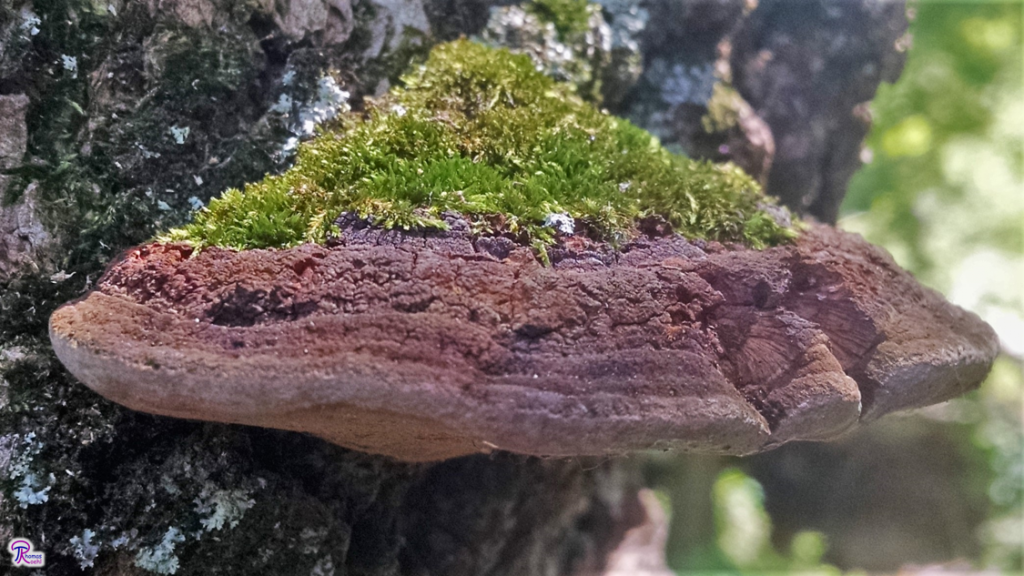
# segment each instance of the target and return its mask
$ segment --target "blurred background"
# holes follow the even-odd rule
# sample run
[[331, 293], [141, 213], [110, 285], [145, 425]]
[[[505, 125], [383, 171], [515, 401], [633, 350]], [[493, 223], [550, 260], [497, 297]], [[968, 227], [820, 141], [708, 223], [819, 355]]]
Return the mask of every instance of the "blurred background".
[[669, 565], [680, 573], [710, 572], [744, 574], [795, 572], [814, 574], [899, 573], [964, 573], [1021, 574], [1024, 543], [1024, 194], [1023, 2], [954, 2], [933, 0], [910, 3], [912, 44], [904, 72], [896, 84], [883, 84], [870, 106], [874, 124], [861, 158], [867, 164], [855, 175], [841, 209], [839, 226], [888, 249], [902, 266], [955, 303], [980, 315], [998, 331], [1003, 351], [986, 382], [971, 395], [929, 409], [888, 418], [833, 444], [793, 444], [755, 458], [666, 457], [649, 465], [649, 477], [672, 516], [668, 550]]

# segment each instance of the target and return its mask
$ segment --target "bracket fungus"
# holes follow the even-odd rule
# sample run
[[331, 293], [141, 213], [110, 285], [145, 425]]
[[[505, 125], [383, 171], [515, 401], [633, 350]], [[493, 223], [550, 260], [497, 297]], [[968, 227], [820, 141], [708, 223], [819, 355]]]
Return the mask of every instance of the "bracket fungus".
[[[598, 455], [653, 449], [749, 454], [795, 440], [827, 440], [889, 412], [924, 406], [962, 394], [982, 381], [998, 349], [994, 332], [974, 315], [949, 304], [860, 237], [815, 224], [796, 232], [748, 179], [732, 170], [672, 157], [641, 131], [594, 110], [534, 71], [530, 61], [461, 41], [436, 48], [428, 63], [374, 109], [305, 145], [293, 170], [218, 199], [187, 228], [128, 252], [110, 267], [93, 292], [53, 313], [49, 332], [58, 357], [76, 377], [103, 396], [137, 410], [170, 416], [305, 431], [346, 447], [412, 461], [429, 461], [495, 450], [545, 456]], [[576, 235], [543, 227], [549, 214], [567, 214], [577, 225]], [[511, 122], [542, 118], [532, 131]]]

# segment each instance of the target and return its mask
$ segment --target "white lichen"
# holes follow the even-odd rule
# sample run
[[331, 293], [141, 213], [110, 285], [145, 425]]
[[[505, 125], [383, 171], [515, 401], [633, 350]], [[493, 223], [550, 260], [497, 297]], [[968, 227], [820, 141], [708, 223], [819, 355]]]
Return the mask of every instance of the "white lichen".
[[638, 0], [605, 0], [587, 4], [585, 26], [577, 22], [578, 29], [561, 31], [541, 12], [531, 9], [529, 4], [491, 7], [489, 20], [479, 40], [489, 45], [507, 48], [514, 52], [530, 55], [537, 70], [560, 81], [576, 84], [585, 98], [606, 99], [610, 102], [618, 102], [637, 81], [643, 70], [639, 39], [648, 19], [648, 12], [639, 6]]
[[[41, 504], [48, 501], [48, 492], [51, 490], [52, 486], [43, 482], [34, 472], [27, 472], [22, 477], [22, 482], [19, 488], [15, 491], [14, 496], [21, 508], [25, 509], [30, 505]], [[47, 477], [50, 483], [55, 482], [56, 479], [52, 473]]]
[[20, 10], [20, 15], [22, 22], [20, 26], [21, 30], [28, 32], [30, 36], [36, 36], [41, 30], [37, 27], [42, 23], [40, 19], [29, 7], [25, 6]]
[[[58, 284], [63, 282], [69, 279], [75, 275], [75, 272], [67, 273], [66, 270], [60, 270], [50, 275], [49, 279], [51, 283]], [[66, 471], [70, 475], [74, 476], [70, 471]]]
[[93, 543], [93, 539], [96, 535], [91, 529], [85, 529], [81, 536], [72, 537], [70, 540], [74, 557], [79, 560], [79, 564], [81, 569], [93, 567], [95, 558], [99, 555], [100, 545]]
[[61, 55], [61, 59], [63, 68], [72, 74], [72, 78], [77, 78], [78, 73], [78, 69], [77, 58], [73, 56], [65, 55]]
[[[13, 495], [19, 506], [24, 509], [31, 505], [42, 504], [49, 500], [48, 494], [56, 480], [55, 476], [51, 473], [42, 479], [37, 471], [32, 470], [32, 464], [34, 459], [41, 451], [43, 447], [42, 443], [36, 440], [35, 433], [31, 432], [21, 438], [20, 449], [16, 449], [16, 453], [11, 459], [9, 470], [9, 478], [19, 485]], [[17, 435], [13, 436], [16, 444]]]
[[176, 573], [179, 566], [179, 559], [174, 553], [176, 544], [183, 542], [185, 538], [176, 527], [170, 527], [158, 545], [140, 548], [134, 560], [134, 564], [138, 567], [155, 573], [168, 575]]
[[218, 490], [211, 492], [204, 488], [199, 497], [195, 499], [197, 513], [204, 517], [199, 520], [205, 532], [223, 529], [225, 525], [233, 528], [237, 526], [247, 510], [255, 506], [255, 500], [251, 499], [248, 492], [244, 490]]
[[298, 117], [298, 134], [304, 136], [313, 136], [316, 126], [328, 120], [335, 118], [338, 114], [349, 110], [348, 101], [350, 93], [340, 88], [332, 77], [326, 76], [318, 80], [317, 91], [317, 99], [299, 110]]
[[573, 235], [575, 228], [575, 220], [567, 213], [551, 213], [546, 216], [543, 226], [555, 228], [560, 233], [564, 235]]
[[185, 141], [189, 135], [190, 131], [190, 127], [186, 126], [182, 127], [175, 125], [169, 128], [169, 132], [172, 136], [176, 144], [182, 145]]
[[[282, 145], [281, 153], [286, 157], [291, 156], [297, 148], [300, 141], [312, 137], [318, 126], [350, 110], [348, 102], [351, 93], [342, 89], [331, 76], [324, 76], [318, 81], [315, 100], [300, 103], [291, 93], [281, 93], [274, 104], [269, 108], [269, 112], [281, 115], [286, 119], [293, 119], [287, 126], [292, 135]], [[288, 71], [282, 77], [282, 85], [291, 87], [294, 83], [295, 71]]]
[[271, 112], [282, 114], [289, 114], [292, 112], [293, 104], [293, 98], [288, 94], [281, 94], [279, 97], [277, 102], [268, 109]]
[[505, 47], [516, 53], [528, 54], [533, 61], [536, 69], [560, 81], [579, 83], [591, 71], [585, 62], [578, 61], [572, 47], [560, 41], [555, 25], [550, 22], [543, 22], [538, 17], [519, 6], [499, 6], [490, 8], [489, 20], [482, 34], [482, 41], [488, 45]]

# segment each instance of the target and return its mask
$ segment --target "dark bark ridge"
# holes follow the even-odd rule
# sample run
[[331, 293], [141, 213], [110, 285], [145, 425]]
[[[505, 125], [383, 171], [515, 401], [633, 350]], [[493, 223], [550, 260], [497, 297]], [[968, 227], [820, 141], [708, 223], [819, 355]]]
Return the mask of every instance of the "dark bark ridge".
[[799, 214], [811, 214], [823, 222], [835, 223], [850, 178], [861, 165], [861, 147], [872, 123], [867, 106], [881, 82], [895, 82], [901, 73], [906, 55], [907, 11], [906, 2], [794, 2], [787, 0], [763, 0], [730, 38], [729, 58], [736, 88], [771, 129], [776, 151], [765, 191]]
[[552, 251], [552, 266], [541, 265], [529, 249], [498, 238], [475, 238], [463, 231], [430, 234], [347, 228], [333, 246], [306, 245], [291, 249], [234, 252], [211, 248], [195, 256], [187, 246], [152, 244], [133, 249], [109, 269], [93, 293], [58, 310], [51, 319], [51, 339], [59, 358], [79, 379], [105, 397], [137, 410], [177, 417], [239, 423], [308, 432], [347, 447], [417, 462], [497, 450], [544, 456], [601, 455], [653, 449], [749, 454], [793, 440], [828, 440], [885, 413], [941, 402], [975, 387], [987, 373], [998, 346], [989, 326], [920, 285], [884, 252], [854, 235], [815, 225], [792, 244], [759, 251], [668, 236], [637, 240], [617, 250], [575, 239]]

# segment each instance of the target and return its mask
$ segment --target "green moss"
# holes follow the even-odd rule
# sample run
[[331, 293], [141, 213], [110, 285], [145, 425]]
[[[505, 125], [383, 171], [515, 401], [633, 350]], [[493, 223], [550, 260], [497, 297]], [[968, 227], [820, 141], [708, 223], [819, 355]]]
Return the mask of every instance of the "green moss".
[[707, 112], [701, 119], [704, 130], [708, 133], [724, 132], [736, 126], [739, 121], [740, 110], [744, 104], [743, 99], [735, 89], [729, 85], [722, 82], [716, 82], [713, 87], [712, 96], [707, 103]]
[[759, 208], [768, 202], [754, 181], [736, 167], [691, 160], [667, 153], [651, 135], [627, 122], [600, 112], [575, 96], [571, 89], [536, 72], [529, 58], [477, 45], [464, 40], [435, 47], [426, 64], [403, 78], [405, 86], [369, 106], [365, 116], [348, 115], [334, 128], [301, 147], [295, 167], [284, 174], [228, 192], [197, 214], [194, 222], [165, 235], [162, 239], [243, 249], [286, 246], [324, 241], [341, 212], [354, 212], [386, 228], [445, 228], [441, 213], [454, 210], [468, 216], [480, 233], [511, 233], [540, 247], [555, 240], [555, 231], [543, 223], [552, 214], [565, 213], [582, 222], [590, 235], [613, 242], [630, 234], [637, 218], [659, 214], [687, 237], [744, 242], [757, 248], [790, 239], [795, 232], [777, 224]]
[[571, 35], [582, 34], [588, 32], [591, 9], [589, 0], [535, 0], [526, 4], [528, 10], [538, 15], [543, 21], [550, 22], [554, 25], [561, 39], [565, 39]]

